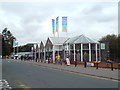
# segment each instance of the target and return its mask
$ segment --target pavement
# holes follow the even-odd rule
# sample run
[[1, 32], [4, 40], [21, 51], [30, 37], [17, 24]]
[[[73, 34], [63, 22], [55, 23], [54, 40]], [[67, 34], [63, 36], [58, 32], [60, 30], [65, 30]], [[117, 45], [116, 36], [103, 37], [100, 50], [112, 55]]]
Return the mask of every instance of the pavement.
[[89, 76], [98, 78], [109, 79], [113, 80], [118, 81], [120, 82], [120, 77], [119, 79], [118, 75], [120, 72], [120, 71], [116, 70], [111, 71], [111, 69], [99, 69], [101, 68], [97, 69], [94, 67], [95, 68], [91, 67], [89, 67], [83, 68], [85, 67], [81, 65], [77, 65], [77, 67], [76, 67], [73, 65], [68, 66], [64, 64], [60, 65], [61, 64], [57, 64], [49, 63], [50, 64], [46, 63], [39, 62], [27, 61], [23, 61], [29, 63], [29, 64], [33, 64], [47, 68], [52, 69], [61, 70], [66, 72], [75, 73], [77, 74]]

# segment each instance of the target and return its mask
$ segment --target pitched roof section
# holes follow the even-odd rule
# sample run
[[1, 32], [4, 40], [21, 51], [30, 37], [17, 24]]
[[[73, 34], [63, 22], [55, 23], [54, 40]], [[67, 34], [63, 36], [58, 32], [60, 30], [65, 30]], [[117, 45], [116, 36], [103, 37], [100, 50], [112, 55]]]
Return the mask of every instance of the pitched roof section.
[[63, 44], [65, 41], [69, 39], [70, 38], [64, 37], [49, 37], [52, 43], [52, 44], [56, 45], [57, 44]]
[[46, 43], [45, 39], [44, 41], [41, 41], [40, 46], [40, 48], [44, 48]]
[[43, 45], [45, 46], [46, 42], [46, 40], [42, 41]]
[[69, 39], [66, 43], [70, 43], [71, 44], [76, 43], [74, 44], [81, 43], [99, 43], [83, 35], [79, 35], [81, 36], [77, 36]]

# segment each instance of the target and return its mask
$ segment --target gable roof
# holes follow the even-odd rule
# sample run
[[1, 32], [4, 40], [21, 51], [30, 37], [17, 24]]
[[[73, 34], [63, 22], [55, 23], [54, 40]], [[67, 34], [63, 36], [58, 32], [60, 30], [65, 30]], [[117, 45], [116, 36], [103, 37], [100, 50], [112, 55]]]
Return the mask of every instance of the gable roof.
[[45, 47], [46, 41], [46, 40], [42, 41], [41, 41]]
[[70, 38], [64, 37], [49, 37], [49, 38], [53, 45], [62, 44], [67, 40]]
[[64, 43], [70, 43], [71, 44], [76, 43], [74, 44], [81, 43], [99, 43], [87, 37], [82, 34], [83, 35], [81, 35], [74, 37], [71, 38], [67, 41]]
[[46, 40], [44, 40], [40, 42], [40, 48], [44, 48], [46, 43]]

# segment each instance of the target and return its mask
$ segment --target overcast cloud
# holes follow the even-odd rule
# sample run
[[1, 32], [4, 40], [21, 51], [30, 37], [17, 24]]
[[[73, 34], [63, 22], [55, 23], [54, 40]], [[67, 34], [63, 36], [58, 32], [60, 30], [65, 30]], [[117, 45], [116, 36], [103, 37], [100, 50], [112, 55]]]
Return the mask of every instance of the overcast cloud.
[[[10, 30], [17, 39], [19, 42], [19, 44], [24, 44], [32, 42], [35, 42], [40, 43], [41, 40], [44, 40], [48, 38], [46, 37], [53, 36], [52, 31], [52, 26], [51, 19], [55, 19], [58, 15], [60, 17], [59, 30], [60, 37], [61, 36], [68, 36], [70, 37], [83, 34], [93, 39], [99, 40], [102, 36], [104, 36], [108, 34], [117, 34], [118, 28], [118, 3], [116, 2], [85, 2], [87, 3], [81, 2], [35, 2], [30, 3], [28, 2], [0, 2], [0, 28], [1, 32], [6, 27]], [[62, 32], [61, 27], [61, 17], [63, 16], [67, 16], [68, 18], [68, 32], [67, 34]]]

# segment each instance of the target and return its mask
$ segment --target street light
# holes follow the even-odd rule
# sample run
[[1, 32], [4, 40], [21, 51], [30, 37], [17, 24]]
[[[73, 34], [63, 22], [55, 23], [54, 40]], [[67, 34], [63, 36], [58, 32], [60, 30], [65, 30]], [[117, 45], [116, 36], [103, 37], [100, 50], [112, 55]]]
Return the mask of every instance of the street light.
[[37, 47], [36, 49], [37, 44], [34, 44], [34, 52], [35, 50], [34, 55], [34, 60], [38, 59], [36, 57], [36, 51]]
[[34, 51], [33, 53], [34, 47], [31, 47], [32, 53], [32, 59], [34, 59], [33, 57], [34, 55]]

